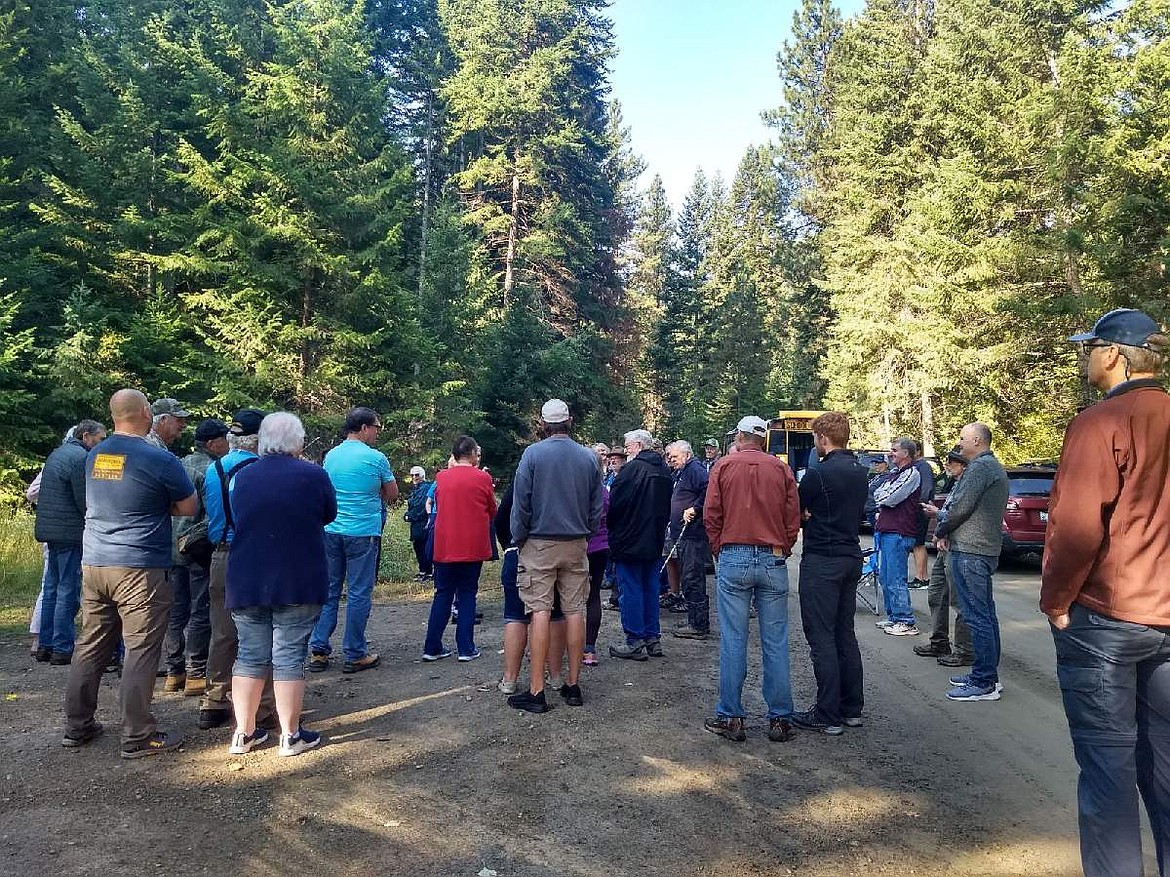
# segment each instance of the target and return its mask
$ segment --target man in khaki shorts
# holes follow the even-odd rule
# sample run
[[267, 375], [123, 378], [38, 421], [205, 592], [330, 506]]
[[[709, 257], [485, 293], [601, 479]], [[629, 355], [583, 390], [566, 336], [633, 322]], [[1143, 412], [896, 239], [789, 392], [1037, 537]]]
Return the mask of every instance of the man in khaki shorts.
[[86, 517], [82, 553], [82, 632], [74, 653], [65, 693], [66, 730], [61, 743], [70, 749], [84, 745], [101, 733], [102, 725], [94, 720], [101, 675], [112, 658], [120, 636], [125, 641], [126, 650], [119, 692], [122, 727], [121, 757], [136, 758], [175, 749], [183, 742], [180, 733], [159, 731], [151, 710], [154, 685], [173, 597], [168, 577], [172, 564], [172, 516], [192, 516], [197, 508], [196, 490], [177, 457], [146, 442], [153, 418], [146, 397], [136, 390], [126, 389], [116, 392], [109, 403], [115, 430], [92, 450], [86, 462]]
[[570, 707], [583, 704], [578, 678], [585, 640], [585, 605], [589, 588], [587, 538], [598, 529], [602, 507], [601, 472], [595, 452], [571, 440], [572, 419], [566, 402], [552, 398], [541, 409], [543, 439], [525, 450], [516, 472], [511, 523], [513, 540], [519, 547], [518, 590], [527, 610], [532, 613], [529, 631], [530, 663], [530, 689], [508, 697], [509, 706], [535, 713], [546, 713], [543, 670], [549, 649], [549, 627], [554, 595], [558, 593], [565, 618], [568, 673], [560, 695]]

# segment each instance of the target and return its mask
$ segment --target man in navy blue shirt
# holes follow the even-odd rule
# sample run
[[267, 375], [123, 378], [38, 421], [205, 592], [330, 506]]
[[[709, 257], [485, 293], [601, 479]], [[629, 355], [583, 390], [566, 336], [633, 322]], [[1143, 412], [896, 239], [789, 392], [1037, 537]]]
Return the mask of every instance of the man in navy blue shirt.
[[673, 471], [674, 481], [671, 502], [670, 537], [675, 540], [681, 589], [684, 597], [688, 615], [687, 621], [677, 626], [672, 632], [675, 637], [704, 640], [709, 636], [709, 599], [706, 587], [706, 566], [710, 556], [710, 547], [703, 521], [703, 510], [709, 478], [707, 469], [695, 458], [690, 443], [679, 439], [665, 447], [667, 463]]
[[86, 462], [86, 517], [82, 553], [82, 633], [76, 647], [66, 687], [65, 706], [67, 725], [62, 745], [77, 748], [100, 734], [103, 728], [94, 719], [101, 674], [113, 656], [120, 636], [127, 644], [120, 693], [122, 720], [122, 758], [138, 758], [174, 749], [183, 743], [181, 734], [159, 731], [150, 710], [155, 680], [172, 601], [168, 577], [172, 562], [172, 516], [190, 516], [198, 509], [195, 488], [176, 456], [145, 442], [153, 420], [147, 398], [137, 390], [123, 389], [114, 394], [109, 403], [115, 431], [91, 451]]

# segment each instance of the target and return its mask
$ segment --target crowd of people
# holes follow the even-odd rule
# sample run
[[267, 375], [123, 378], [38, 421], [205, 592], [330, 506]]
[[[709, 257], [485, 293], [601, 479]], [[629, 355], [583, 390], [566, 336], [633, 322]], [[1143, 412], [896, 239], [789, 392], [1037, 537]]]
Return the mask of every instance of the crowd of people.
[[[971, 668], [950, 677], [950, 701], [981, 702], [1001, 699], [999, 626], [993, 592], [1009, 485], [986, 423], [968, 422], [945, 459], [946, 500], [935, 505], [935, 475], [913, 438], [897, 437], [872, 472], [849, 449], [852, 425], [842, 412], [825, 412], [812, 422], [815, 451], [799, 482], [790, 466], [766, 452], [768, 424], [756, 415], [741, 418], [725, 454], [708, 438], [700, 460], [685, 439], [662, 443], [641, 427], [625, 433], [620, 447], [578, 444], [568, 404], [552, 398], [540, 409], [539, 438], [526, 448], [500, 502], [474, 437], [459, 436], [433, 481], [416, 465], [405, 511], [421, 581], [435, 581], [421, 660], [476, 661], [477, 594], [484, 561], [501, 557], [505, 656], [498, 686], [512, 708], [544, 714], [550, 690], [568, 706], [583, 707], [582, 668], [597, 664], [603, 589], [611, 586], [623, 635], [606, 649], [610, 658], [644, 663], [664, 656], [663, 609], [686, 615], [664, 633], [703, 642], [713, 634], [706, 570], [715, 559], [719, 663], [718, 698], [704, 728], [733, 742], [746, 740], [745, 684], [750, 620], [757, 617], [769, 740], [788, 741], [798, 729], [836, 736], [864, 724], [864, 668], [855, 630], [856, 590], [865, 559], [858, 531], [870, 520], [885, 617], [877, 626], [893, 637], [919, 634], [908, 590], [927, 586], [932, 635], [913, 651], [948, 668]], [[176, 749], [181, 735], [158, 728], [150, 707], [160, 666], [167, 690], [200, 697], [199, 728], [234, 724], [229, 752], [248, 753], [278, 729], [280, 755], [297, 756], [322, 740], [300, 722], [306, 671], [328, 670], [345, 591], [340, 672], [358, 674], [380, 665], [365, 636], [387, 512], [400, 498], [395, 475], [378, 446], [382, 419], [368, 407], [349, 411], [342, 440], [319, 465], [304, 460], [305, 428], [293, 413], [242, 409], [228, 422], [206, 419], [195, 428], [195, 452], [181, 460], [168, 450], [191, 416], [180, 402], [125, 389], [110, 398], [113, 432], [88, 419], [71, 429], [29, 492], [37, 499], [36, 537], [45, 544], [45, 574], [36, 616], [36, 660], [68, 665], [63, 745], [81, 747], [103, 732], [95, 717], [101, 675], [120, 666], [121, 756], [136, 758]], [[1143, 794], [1163, 862], [1170, 830], [1170, 582], [1170, 400], [1158, 379], [1168, 340], [1156, 322], [1140, 312], [1119, 309], [1071, 340], [1083, 344], [1089, 379], [1107, 395], [1071, 422], [1052, 494], [1040, 605], [1051, 621], [1060, 684], [1081, 774], [1078, 790], [1083, 857], [1087, 874], [1141, 873], [1137, 792]], [[789, 561], [800, 539], [799, 615], [816, 681], [816, 701], [796, 709], [789, 669]], [[931, 518], [937, 554], [928, 573], [925, 546]], [[451, 620], [455, 623], [454, 652], [443, 640]], [[527, 652], [527, 686], [519, 680]]]

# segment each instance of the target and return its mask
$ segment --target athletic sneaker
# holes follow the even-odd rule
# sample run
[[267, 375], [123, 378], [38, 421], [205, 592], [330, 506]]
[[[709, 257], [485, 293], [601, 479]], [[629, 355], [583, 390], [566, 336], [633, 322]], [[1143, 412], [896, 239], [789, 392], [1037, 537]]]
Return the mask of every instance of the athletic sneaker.
[[77, 736], [72, 736], [67, 733], [63, 736], [62, 745], [67, 748], [78, 748], [87, 744], [102, 734], [104, 729], [101, 723], [93, 721], [87, 729]]
[[138, 743], [123, 746], [121, 750], [121, 757], [125, 759], [132, 759], [159, 754], [175, 749], [182, 745], [183, 739], [182, 735], [175, 732], [156, 732], [145, 740]]
[[919, 629], [914, 625], [899, 622], [885, 628], [884, 631], [887, 635], [898, 636], [911, 636], [920, 634]]
[[855, 728], [863, 727], [863, 721], [861, 717], [843, 717], [843, 723], [846, 727]]
[[[950, 684], [955, 687], [963, 687], [970, 686], [971, 683], [969, 674], [961, 674], [949, 677]], [[1001, 693], [1003, 690], [1003, 686], [998, 680], [995, 684], [996, 689]]]
[[560, 695], [568, 706], [583, 706], [583, 700], [579, 684], [570, 685], [566, 684], [560, 689]]
[[265, 729], [258, 727], [249, 735], [239, 731], [234, 733], [229, 748], [229, 754], [236, 755], [242, 755], [267, 741], [268, 733]]
[[473, 661], [479, 658], [481, 654], [480, 650], [476, 649], [475, 652], [469, 655], [459, 655], [457, 660], [460, 662], [468, 662]]
[[889, 620], [882, 620], [874, 623], [876, 627], [883, 630], [892, 626], [896, 623]]
[[425, 653], [422, 656], [422, 660], [426, 662], [434, 662], [449, 657], [453, 654], [450, 649], [444, 647], [440, 653], [433, 655]]
[[321, 739], [321, 734], [300, 727], [296, 733], [291, 735], [281, 734], [278, 755], [285, 757], [289, 757], [298, 755], [309, 749], [316, 747]]
[[967, 685], [955, 687], [947, 692], [947, 698], [954, 701], [992, 701], [999, 700], [1001, 696], [1001, 690], [997, 685], [983, 686]]
[[828, 723], [820, 718], [815, 709], [811, 709], [803, 712], [794, 712], [791, 717], [792, 723], [799, 727], [832, 736], [838, 736], [844, 733], [843, 726]]
[[545, 713], [549, 710], [545, 696], [545, 692], [542, 690], [534, 695], [529, 691], [519, 692], [508, 697], [507, 702], [510, 707], [538, 714]]
[[515, 693], [517, 686], [517, 680], [507, 680], [501, 679], [497, 685], [498, 690], [502, 693], [510, 695]]
[[916, 578], [909, 582], [907, 586], [909, 590], [914, 590], [925, 589], [929, 587], [929, 581]]

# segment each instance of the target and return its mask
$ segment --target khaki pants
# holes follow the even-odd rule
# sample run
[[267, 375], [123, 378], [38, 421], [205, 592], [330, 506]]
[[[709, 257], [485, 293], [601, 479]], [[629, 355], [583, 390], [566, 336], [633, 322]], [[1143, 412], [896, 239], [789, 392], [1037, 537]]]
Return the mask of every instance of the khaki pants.
[[[220, 546], [215, 549], [211, 559], [209, 589], [211, 638], [207, 662], [207, 687], [200, 706], [201, 710], [223, 711], [232, 709], [231, 692], [232, 667], [237, 657], [238, 645], [238, 634], [230, 612], [225, 608], [226, 596], [226, 573], [230, 546]], [[264, 687], [257, 715], [258, 725], [267, 726], [277, 721], [274, 693], [270, 677]]]
[[93, 726], [102, 671], [112, 659], [120, 636], [125, 641], [126, 649], [119, 691], [123, 746], [148, 740], [158, 730], [151, 707], [157, 671], [173, 599], [166, 569], [82, 566], [82, 631], [76, 645], [66, 685], [65, 706], [68, 735], [83, 737]]

